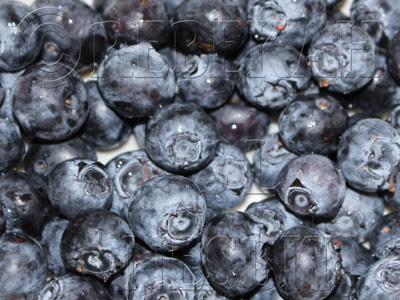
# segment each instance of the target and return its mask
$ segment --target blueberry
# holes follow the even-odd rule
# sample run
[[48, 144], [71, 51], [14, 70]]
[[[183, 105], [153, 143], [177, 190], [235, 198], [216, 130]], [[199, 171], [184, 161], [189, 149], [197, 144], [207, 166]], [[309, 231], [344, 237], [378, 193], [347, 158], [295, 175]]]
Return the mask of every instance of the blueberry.
[[330, 91], [344, 94], [358, 90], [369, 83], [375, 74], [376, 66], [376, 49], [374, 41], [361, 27], [355, 26], [350, 22], [340, 22], [324, 29], [312, 40], [308, 52], [308, 65], [310, 66], [313, 77], [319, 82], [320, 87], [328, 89]]
[[339, 144], [337, 156], [338, 167], [341, 171], [346, 179], [347, 183], [351, 186], [366, 192], [374, 192], [378, 190], [387, 190], [393, 188], [393, 183], [392, 178], [397, 171], [400, 161], [400, 136], [398, 131], [389, 123], [379, 119], [370, 118], [362, 120], [347, 129], [342, 136]]
[[341, 270], [340, 274], [340, 278], [339, 282], [334, 290], [327, 299], [328, 300], [357, 300], [357, 284], [359, 277], [360, 276], [353, 276], [349, 274], [345, 271]]
[[4, 100], [5, 96], [6, 96], [7, 88], [3, 80], [3, 76], [1, 74], [0, 76], [0, 106], [1, 106]]
[[11, 169], [15, 167], [22, 158], [25, 152], [25, 145], [18, 125], [14, 123], [7, 120], [0, 119], [0, 171], [6, 171]]
[[107, 107], [98, 89], [97, 82], [95, 81], [91, 81], [86, 83], [87, 92], [91, 108], [90, 109], [90, 113], [86, 122], [83, 128], [82, 136], [93, 146], [100, 149], [109, 149], [117, 147], [127, 140], [132, 130], [131, 126], [125, 122], [113, 111]]
[[375, 39], [377, 43], [384, 43], [387, 39], [391, 40], [399, 29], [400, 29], [399, 24], [400, 19], [399, 16], [400, 9], [397, 0], [353, 0], [351, 6], [351, 19], [355, 21], [355, 24], [361, 26]]
[[1, 73], [0, 77], [2, 78], [4, 85], [5, 94], [3, 102], [0, 108], [0, 118], [3, 118], [12, 122], [16, 123], [16, 120], [13, 114], [11, 102], [12, 102], [11, 97], [11, 90], [15, 80], [25, 71], [23, 70], [16, 72], [7, 72]]
[[158, 251], [165, 252], [177, 250], [186, 247], [194, 240], [201, 235], [205, 223], [206, 211], [206, 203], [203, 195], [198, 187], [191, 181], [185, 177], [174, 175], [165, 175], [153, 178], [143, 183], [135, 192], [130, 202], [129, 207], [128, 220], [133, 233], [147, 244], [152, 249]]
[[289, 103], [300, 93], [307, 89], [310, 83], [311, 75], [307, 65], [305, 57], [301, 53], [291, 46], [287, 45], [257, 45], [249, 50], [247, 54], [237, 63], [242, 67], [237, 77], [236, 83], [239, 90], [250, 103], [255, 106], [264, 109], [280, 109], [284, 107]]
[[77, 216], [69, 223], [62, 236], [60, 250], [61, 256], [67, 269], [82, 274], [92, 275], [97, 277], [105, 282], [113, 275], [125, 268], [129, 263], [133, 256], [134, 242], [134, 236], [127, 223], [117, 215], [109, 211], [97, 209], [86, 211]]
[[297, 157], [297, 155], [293, 153], [285, 147], [277, 132], [264, 137], [261, 142], [262, 146], [254, 152], [253, 159], [253, 169], [254, 181], [262, 188], [271, 192], [275, 192], [278, 182], [278, 176], [283, 167], [291, 160]]
[[195, 103], [205, 109], [214, 109], [222, 105], [229, 100], [233, 92], [235, 86], [233, 78], [236, 73], [233, 70], [232, 63], [214, 54], [202, 54], [199, 56], [194, 56], [189, 60], [193, 63], [188, 64], [185, 57], [182, 61], [182, 65], [177, 64], [175, 74], [178, 78], [177, 83], [180, 96], [186, 101]]
[[270, 279], [264, 284], [249, 295], [248, 294], [248, 299], [251, 300], [266, 300], [264, 299], [273, 300], [280, 300], [282, 299], [276, 287], [273, 279]]
[[175, 91], [175, 79], [172, 71], [167, 64], [166, 58], [153, 49], [148, 42], [143, 42], [133, 46], [125, 46], [117, 50], [113, 55], [107, 56], [100, 66], [98, 72], [98, 84], [101, 92], [107, 105], [123, 116], [129, 118], [145, 117], [155, 113], [158, 108], [172, 102]]
[[247, 37], [248, 30], [246, 14], [242, 6], [235, 1], [227, 0], [205, 0], [201, 1], [193, 0], [185, 0], [175, 9], [174, 20], [172, 26], [172, 30], [174, 30], [177, 44], [182, 51], [189, 53], [217, 53], [224, 56], [235, 54], [240, 49]]
[[0, 281], [2, 286], [0, 290], [0, 299], [36, 299], [40, 291], [45, 284], [47, 273], [47, 265], [46, 256], [41, 246], [33, 238], [21, 233], [5, 233], [0, 239]]
[[1, 30], [0, 37], [2, 47], [0, 55], [0, 70], [8, 72], [20, 70], [25, 68], [32, 64], [39, 54], [42, 46], [43, 40], [42, 25], [36, 13], [30, 9], [30, 7], [23, 3], [16, 1], [2, 1], [0, 4], [0, 26]]
[[95, 149], [82, 138], [78, 136], [63, 142], [47, 144], [45, 143], [31, 143], [28, 148], [27, 152], [24, 159], [24, 169], [31, 174], [38, 175], [47, 180], [49, 175], [58, 164], [66, 160], [78, 158], [97, 161], [97, 155]]
[[107, 163], [106, 170], [108, 176], [112, 179], [113, 187], [113, 200], [110, 210], [121, 216], [122, 218], [127, 219], [128, 207], [130, 200], [134, 193], [143, 183], [152, 178], [163, 175], [169, 174], [155, 165], [149, 158], [144, 150], [136, 150], [129, 152], [123, 153], [115, 157]]
[[367, 193], [349, 188], [347, 188], [344, 200], [336, 215], [331, 218], [320, 223], [317, 222], [317, 228], [336, 236], [350, 237], [362, 242], [363, 242], [369, 239], [372, 230], [376, 223], [379, 222], [383, 215], [384, 211], [384, 203], [383, 199], [379, 194], [373, 193]]
[[157, 48], [164, 44], [169, 36], [170, 27], [167, 10], [163, 0], [114, 0], [104, 7], [104, 14], [105, 26], [110, 43], [117, 45], [124, 44], [133, 45], [142, 42], [150, 42]]
[[58, 164], [49, 176], [48, 189], [48, 193], [49, 199], [53, 206], [64, 216], [70, 220], [82, 212], [91, 209], [107, 209], [111, 206], [112, 200], [112, 183], [111, 179], [106, 172], [104, 166], [99, 162], [81, 159], [71, 159]]
[[38, 300], [49, 300], [47, 299], [56, 300], [79, 299], [92, 300], [110, 300], [112, 299], [106, 288], [100, 282], [93, 278], [86, 276], [81, 276], [73, 274], [69, 274], [67, 275], [53, 278], [48, 281], [41, 291], [37, 299]]
[[84, 1], [78, 0], [71, 1], [67, 0], [35, 0], [32, 5], [33, 8], [42, 23], [43, 39], [44, 39], [41, 59], [49, 64], [51, 64], [59, 62], [68, 66], [77, 72], [81, 72], [90, 68], [93, 64], [98, 63], [103, 59], [107, 44], [106, 32], [103, 25], [104, 23], [100, 15]]
[[305, 225], [309, 225], [307, 221], [299, 218], [287, 210], [278, 197], [274, 196], [273, 197], [267, 198], [258, 202], [253, 202], [246, 208], [245, 213], [249, 216], [255, 221], [259, 223], [264, 224], [267, 229], [267, 235], [272, 245], [278, 237], [285, 231], [293, 227], [298, 226]]
[[370, 238], [370, 244], [371, 248], [378, 257], [381, 258], [391, 255], [400, 255], [400, 211], [396, 211], [388, 214], [384, 216], [377, 221], [371, 233]]
[[267, 232], [267, 228], [262, 224], [256, 222], [243, 212], [234, 211], [230, 211], [221, 214], [213, 218], [208, 224], [205, 229], [201, 239], [202, 259], [202, 264], [207, 278], [215, 289], [220, 293], [229, 297], [237, 297], [251, 292], [267, 279], [269, 272], [267, 265], [269, 254], [269, 248]]
[[298, 97], [285, 108], [281, 113], [279, 119], [279, 130], [280, 136], [286, 147], [291, 151], [298, 154], [313, 154], [329, 155], [336, 152], [339, 142], [341, 136], [347, 127], [348, 117], [345, 110], [336, 99], [330, 96], [320, 95], [309, 95]]
[[330, 217], [335, 215], [338, 211], [345, 197], [346, 186], [344, 178], [340, 171], [337, 170], [331, 160], [324, 156], [318, 155], [303, 155], [290, 161], [282, 170], [279, 175], [278, 180], [277, 192], [284, 205], [291, 211], [299, 215], [309, 217]]
[[214, 119], [219, 129], [221, 141], [236, 146], [245, 151], [255, 148], [260, 147], [260, 140], [267, 134], [271, 119], [267, 113], [248, 105], [243, 101], [241, 101], [238, 95], [234, 94], [230, 101], [214, 111], [210, 112], [210, 116]]
[[376, 69], [372, 80], [364, 87], [350, 95], [349, 96], [354, 107], [364, 112], [376, 115], [388, 112], [396, 105], [400, 103], [400, 88], [396, 83], [389, 71], [387, 67], [394, 67], [393, 63], [386, 64], [386, 51], [378, 47], [377, 52]]
[[209, 299], [210, 300], [223, 300], [227, 298], [217, 293], [216, 291], [210, 284], [206, 277], [202, 268], [201, 257], [201, 242], [197, 242], [185, 252], [181, 260], [191, 269], [196, 278], [196, 283], [198, 295], [198, 299], [205, 300]]
[[234, 207], [243, 202], [253, 182], [253, 176], [250, 163], [244, 153], [236, 147], [229, 144], [221, 143], [216, 156], [211, 163], [197, 173], [193, 174], [188, 177], [198, 186], [204, 195], [208, 207], [212, 209], [226, 210]]
[[397, 129], [400, 127], [400, 105], [395, 105], [397, 106], [393, 107], [391, 111], [389, 116], [388, 121], [389, 122]]
[[311, 39], [315, 36], [324, 25], [326, 17], [326, 10], [324, 0], [318, 0], [296, 1], [289, 0], [271, 1], [249, 0], [247, 6], [247, 10], [251, 33], [256, 40], [270, 42], [269, 43], [290, 45], [299, 48], [303, 47], [308, 44]]
[[277, 239], [272, 249], [271, 256], [272, 261], [271, 264], [274, 274], [275, 284], [280, 294], [286, 299], [295, 300], [310, 299], [325, 299], [334, 290], [340, 279], [341, 260], [334, 243], [329, 240], [330, 236], [322, 232], [312, 228], [303, 226], [299, 226], [287, 230]]
[[390, 42], [388, 49], [387, 58], [387, 66], [391, 74], [398, 84], [400, 83], [400, 33], [396, 33], [393, 38]]
[[48, 202], [45, 184], [38, 178], [33, 175], [31, 175], [16, 171], [11, 171], [0, 176], [0, 203], [2, 203], [6, 209], [7, 231], [23, 231], [30, 235], [35, 236], [39, 235], [48, 219], [50, 211], [50, 206]]
[[84, 123], [89, 113], [89, 103], [85, 86], [81, 77], [72, 70], [60, 64], [46, 64], [41, 62], [27, 68], [23, 74], [15, 80], [11, 94], [13, 112], [25, 134], [33, 138], [51, 141], [59, 141], [67, 139], [77, 133]]
[[60, 255], [60, 246], [62, 235], [69, 222], [68, 220], [57, 217], [55, 217], [45, 225], [41, 235], [41, 239], [40, 243], [47, 256], [48, 268], [49, 273], [55, 276], [65, 275], [67, 272], [64, 266], [63, 260]]
[[152, 161], [167, 171], [176, 173], [185, 174], [192, 173], [198, 171], [212, 161], [216, 155], [219, 143], [219, 136], [217, 127], [214, 121], [197, 105], [190, 103], [175, 103], [158, 110], [147, 123], [145, 146], [148, 154]]
[[395, 256], [391, 256], [381, 259], [370, 266], [359, 280], [357, 296], [359, 300], [381, 299], [390, 300], [400, 299], [400, 282], [399, 278], [400, 266], [400, 261], [398, 255]]
[[139, 264], [135, 270], [129, 285], [129, 295], [126, 299], [132, 300], [141, 299], [194, 299], [198, 299], [197, 297], [196, 278], [187, 266], [182, 262], [174, 258], [160, 257], [156, 257]]
[[400, 197], [399, 193], [400, 187], [400, 179], [399, 172], [397, 172], [394, 177], [393, 180], [393, 186], [384, 194], [386, 202], [396, 209], [400, 209]]

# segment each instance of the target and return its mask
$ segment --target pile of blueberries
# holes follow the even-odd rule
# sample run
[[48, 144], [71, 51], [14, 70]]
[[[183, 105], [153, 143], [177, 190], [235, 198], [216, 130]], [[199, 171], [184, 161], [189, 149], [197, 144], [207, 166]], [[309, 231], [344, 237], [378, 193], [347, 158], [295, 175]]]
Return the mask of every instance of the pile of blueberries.
[[[0, 6], [0, 299], [178, 300], [205, 299], [265, 300], [270, 299], [315, 300], [321, 299], [398, 300], [400, 295], [400, 0], [353, 0], [350, 18], [339, 13], [340, 0], [94, 0], [91, 6], [81, 0], [36, 0], [29, 6], [20, 2], [3, 0]], [[142, 148], [120, 154], [104, 165], [97, 160], [97, 150], [114, 149], [125, 142], [132, 133]], [[253, 203], [243, 212], [234, 209], [246, 199], [254, 182], [265, 194], [266, 199]], [[279, 132], [269, 133], [271, 121], [278, 124]], [[83, 76], [97, 79], [85, 82]], [[385, 206], [392, 212], [384, 215]]]

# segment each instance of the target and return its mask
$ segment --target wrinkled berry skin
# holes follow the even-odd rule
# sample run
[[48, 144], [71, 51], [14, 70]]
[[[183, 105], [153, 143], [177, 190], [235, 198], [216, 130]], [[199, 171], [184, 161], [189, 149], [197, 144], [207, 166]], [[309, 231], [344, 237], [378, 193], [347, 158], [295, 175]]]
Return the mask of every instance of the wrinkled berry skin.
[[261, 142], [261, 147], [254, 152], [253, 159], [253, 174], [255, 183], [264, 189], [272, 193], [275, 193], [278, 182], [278, 177], [281, 170], [288, 162], [297, 157], [297, 155], [286, 148], [277, 132], [264, 137]]
[[[400, 104], [400, 88], [396, 83], [389, 71], [388, 68], [395, 66], [393, 62], [386, 63], [387, 52], [381, 48], [377, 48], [376, 69], [372, 80], [364, 87], [357, 91], [349, 95], [350, 100], [354, 107], [358, 108], [363, 112], [376, 115], [388, 112], [396, 105]], [[395, 46], [393, 48], [389, 48], [389, 50], [393, 50]]]
[[130, 300], [143, 299], [174, 299], [178, 300], [197, 299], [196, 278], [187, 266], [182, 262], [174, 258], [162, 257], [156, 257], [139, 264], [135, 270], [129, 285], [129, 295], [126, 299]]
[[[227, 101], [228, 101], [234, 90], [234, 77], [235, 73], [232, 63], [216, 55], [210, 54], [202, 54], [199, 56], [193, 56], [188, 58], [182, 59], [181, 65], [177, 65], [176, 68], [175, 74], [178, 78], [177, 83], [179, 90], [179, 95], [186, 101], [195, 103], [205, 109], [214, 109], [222, 105]], [[190, 64], [188, 64], [187, 59], [190, 59]]]
[[384, 216], [376, 223], [371, 233], [370, 238], [370, 242], [371, 248], [378, 257], [381, 258], [391, 255], [400, 255], [400, 211], [395, 211]]
[[350, 16], [356, 25], [363, 27], [374, 39], [377, 43], [384, 44], [387, 39], [392, 40], [397, 32], [400, 28], [399, 24], [400, 20], [400, 7], [397, 0], [354, 0], [351, 5], [351, 12]]
[[281, 113], [279, 119], [279, 134], [286, 147], [291, 151], [298, 154], [319, 154], [328, 156], [336, 152], [342, 133], [346, 130], [348, 121], [348, 116], [345, 110], [335, 98], [327, 95], [308, 95], [298, 97], [295, 101], [291, 102]]
[[400, 134], [391, 124], [379, 119], [372, 118], [362, 120], [347, 129], [342, 136], [339, 145], [337, 155], [337, 165], [345, 177], [348, 184], [353, 187], [366, 192], [375, 192], [379, 190], [389, 190], [393, 184], [391, 179], [397, 171], [400, 161]]
[[152, 43], [157, 49], [165, 43], [169, 35], [170, 26], [166, 7], [163, 0], [114, 0], [106, 6], [103, 14], [104, 20], [106, 20], [105, 26], [110, 43], [117, 46], [122, 44], [129, 45], [138, 44], [143, 41]]
[[244, 10], [237, 2], [229, 0], [206, 0], [202, 1], [192, 0], [183, 1], [176, 9], [172, 26], [176, 36], [176, 41], [181, 50], [184, 52], [195, 54], [204, 53], [217, 53], [224, 56], [235, 54], [241, 47], [247, 38], [248, 28], [246, 15]]
[[278, 180], [277, 192], [284, 205], [291, 211], [301, 216], [312, 217], [332, 217], [337, 213], [344, 199], [346, 190], [345, 180], [341, 172], [336, 169], [332, 161], [325, 156], [317, 155], [303, 155], [290, 161], [282, 170], [279, 175]]
[[68, 220], [57, 217], [54, 218], [45, 225], [41, 235], [41, 239], [40, 243], [42, 247], [46, 254], [48, 265], [48, 270], [51, 275], [58, 276], [65, 275], [67, 272], [62, 259], [60, 255], [60, 247], [61, 239], [65, 229], [70, 222]]
[[119, 215], [126, 220], [128, 212], [128, 208], [130, 200], [137, 188], [141, 186], [143, 183], [152, 178], [163, 175], [167, 175], [168, 173], [154, 164], [150, 159], [144, 150], [137, 150], [129, 152], [123, 153], [115, 157], [106, 164], [106, 172], [112, 180], [113, 188], [113, 199], [110, 211], [117, 213]]
[[108, 278], [122, 270], [128, 265], [133, 255], [134, 243], [134, 236], [127, 223], [117, 215], [111, 212], [104, 210], [97, 209], [83, 212], [72, 220], [68, 225], [63, 234], [61, 242], [60, 252], [66, 268], [71, 271], [89, 275], [93, 275], [106, 282]]
[[109, 149], [117, 147], [127, 140], [132, 130], [131, 126], [123, 121], [114, 111], [107, 107], [98, 89], [97, 82], [95, 81], [90, 81], [85, 83], [87, 90], [90, 103], [90, 112], [87, 120], [83, 128], [82, 135], [90, 144], [99, 149]]
[[123, 116], [129, 118], [146, 117], [156, 112], [158, 108], [167, 104], [172, 103], [175, 90], [175, 80], [173, 72], [168, 66], [166, 58], [154, 50], [148, 42], [144, 42], [133, 46], [125, 46], [106, 58], [101, 64], [98, 71], [98, 82], [99, 88], [107, 105]]
[[313, 37], [319, 33], [325, 22], [326, 16], [326, 8], [323, 0], [309, 0], [299, 1], [285, 0], [275, 1], [269, 0], [265, 1], [255, 0], [248, 1], [247, 10], [251, 33], [256, 40], [261, 41], [265, 41], [276, 44], [281, 44], [290, 45], [297, 48], [301, 48], [308, 44]]
[[308, 62], [314, 79], [318, 81], [320, 86], [330, 91], [345, 94], [358, 90], [369, 83], [375, 74], [376, 66], [376, 49], [374, 41], [361, 27], [355, 26], [350, 22], [340, 22], [322, 30], [311, 42], [308, 52]]
[[70, 220], [82, 212], [91, 209], [107, 209], [111, 206], [112, 200], [112, 183], [111, 179], [106, 172], [104, 166], [99, 162], [89, 160], [73, 159], [59, 163], [49, 176], [48, 187], [48, 193], [49, 199], [53, 206], [64, 216]]
[[47, 181], [48, 176], [58, 164], [66, 160], [78, 158], [87, 159], [97, 161], [97, 154], [94, 148], [84, 139], [79, 136], [63, 142], [51, 144], [39, 143], [31, 143], [28, 148], [27, 152], [24, 159], [24, 167], [25, 171], [31, 174], [39, 176]]
[[216, 155], [219, 144], [219, 136], [218, 129], [214, 121], [197, 105], [190, 103], [174, 103], [157, 111], [147, 123], [145, 144], [147, 153], [153, 162], [169, 172], [184, 174], [192, 173], [198, 171], [212, 161]]
[[90, 6], [85, 1], [77, 0], [73, 1], [63, 0], [35, 0], [32, 5], [42, 24], [43, 37], [44, 41], [41, 55], [41, 59], [49, 64], [53, 63], [60, 62], [68, 66], [77, 72], [88, 70], [90, 66], [101, 61], [104, 57], [107, 45], [107, 39], [101, 16]]
[[0, 171], [6, 171], [11, 169], [15, 167], [22, 158], [25, 152], [25, 145], [18, 125], [14, 123], [4, 119], [0, 119]]
[[201, 239], [202, 259], [202, 264], [207, 278], [214, 288], [220, 293], [233, 298], [246, 294], [250, 292], [267, 279], [269, 273], [269, 269], [267, 263], [269, 256], [269, 248], [267, 232], [267, 228], [262, 224], [256, 222], [243, 212], [235, 211], [229, 211], [221, 214], [215, 217], [209, 222], [204, 231]]
[[250, 163], [244, 153], [236, 147], [229, 144], [221, 143], [216, 156], [210, 164], [198, 172], [188, 177], [198, 186], [204, 195], [208, 207], [212, 209], [226, 210], [234, 207], [243, 202], [253, 182], [253, 176]]
[[48, 201], [46, 188], [41, 180], [32, 175], [16, 171], [11, 171], [0, 176], [0, 202], [6, 207], [7, 231], [22, 231], [32, 236], [36, 236], [39, 235], [48, 219], [50, 211], [50, 206]]
[[45, 284], [47, 273], [47, 265], [46, 256], [40, 245], [33, 238], [21, 233], [5, 233], [0, 239], [0, 280], [1, 284], [0, 295], [0, 299], [26, 299], [31, 300], [35, 299], [39, 292]]
[[60, 64], [46, 64], [41, 62], [27, 68], [23, 74], [15, 81], [11, 92], [13, 113], [24, 131], [29, 137], [50, 141], [61, 141], [73, 136], [81, 128], [88, 116], [90, 107], [85, 86], [83, 80], [77, 73], [66, 67]]
[[248, 105], [240, 100], [236, 93], [231, 99], [231, 100], [219, 108], [209, 113], [209, 114], [215, 121], [219, 129], [221, 141], [238, 147], [244, 151], [259, 147], [261, 139], [267, 134], [271, 119], [267, 113]]
[[309, 225], [307, 221], [299, 218], [287, 210], [278, 197], [275, 196], [256, 202], [250, 204], [244, 212], [249, 216], [255, 221], [265, 225], [267, 229], [267, 235], [272, 244], [273, 244], [278, 237], [285, 231], [293, 227], [305, 225]]
[[128, 220], [133, 233], [147, 244], [151, 249], [164, 252], [177, 250], [186, 247], [194, 240], [201, 235], [205, 223], [206, 213], [206, 203], [203, 195], [198, 187], [191, 181], [185, 177], [174, 175], [165, 175], [156, 177], [145, 182], [136, 190], [129, 205]]
[[23, 3], [16, 1], [2, 1], [0, 4], [0, 39], [2, 42], [2, 47], [0, 55], [0, 70], [8, 72], [20, 70], [29, 66], [36, 58], [38, 56], [42, 46], [43, 38], [41, 23], [36, 13], [31, 11], [30, 7]]
[[53, 278], [46, 282], [46, 284], [41, 291], [37, 299], [38, 300], [45, 300], [49, 299], [56, 300], [83, 299], [88, 300], [110, 300], [112, 299], [109, 293], [105, 287], [97, 280], [88, 276], [83, 276], [72, 274], [67, 275]]
[[353, 238], [361, 243], [369, 239], [372, 230], [375, 224], [382, 218], [384, 211], [384, 200], [379, 194], [373, 193], [367, 193], [349, 188], [347, 188], [344, 200], [336, 215], [332, 218], [316, 224], [318, 229], [336, 236], [341, 236], [349, 238]]
[[400, 281], [398, 275], [400, 271], [400, 261], [398, 256], [393, 255], [379, 260], [369, 267], [360, 279], [359, 282], [357, 295], [359, 300], [368, 300], [372, 299], [387, 300], [397, 300], [400, 296]]
[[305, 57], [297, 50], [293, 47], [288, 45], [265, 45], [261, 44], [251, 48], [243, 58], [238, 63], [241, 68], [237, 76], [236, 84], [241, 94], [253, 105], [262, 109], [278, 110], [284, 107], [292, 101], [300, 93], [307, 89], [310, 83], [311, 74], [306, 62]]
[[311, 300], [325, 299], [335, 288], [339, 281], [341, 266], [341, 260], [334, 244], [330, 240], [331, 236], [310, 227], [298, 226], [300, 227], [294, 227], [284, 232], [276, 241], [272, 249], [271, 264], [274, 274], [275, 282], [276, 286], [280, 293], [285, 299], [294, 300], [300, 300], [304, 299]]

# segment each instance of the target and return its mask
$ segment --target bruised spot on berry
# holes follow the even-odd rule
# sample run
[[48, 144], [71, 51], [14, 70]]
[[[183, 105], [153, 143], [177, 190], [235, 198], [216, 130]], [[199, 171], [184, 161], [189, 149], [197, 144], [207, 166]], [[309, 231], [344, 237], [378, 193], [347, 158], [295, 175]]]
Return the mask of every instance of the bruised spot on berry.
[[389, 182], [389, 191], [393, 193], [395, 192], [396, 187], [394, 183], [390, 178], [388, 182]]
[[329, 103], [325, 101], [320, 101], [318, 105], [318, 107], [322, 109], [323, 110], [327, 109], [328, 107], [329, 109]]
[[383, 228], [383, 230], [385, 233], [389, 233], [390, 232], [390, 228], [386, 226], [386, 227]]
[[16, 237], [15, 242], [19, 243], [23, 243], [26, 241], [24, 239], [20, 237]]
[[83, 270], [82, 266], [80, 264], [77, 268], [77, 271], [81, 273]]
[[322, 138], [324, 142], [326, 142], [330, 140], [330, 138], [326, 136], [323, 136]]
[[200, 9], [198, 10], [188, 12], [189, 15], [202, 13], [204, 11]]
[[66, 98], [65, 101], [66, 105], [70, 106], [72, 102], [73, 101], [69, 98]]
[[37, 163], [39, 164], [40, 169], [44, 169], [45, 168], [45, 164], [42, 162]]

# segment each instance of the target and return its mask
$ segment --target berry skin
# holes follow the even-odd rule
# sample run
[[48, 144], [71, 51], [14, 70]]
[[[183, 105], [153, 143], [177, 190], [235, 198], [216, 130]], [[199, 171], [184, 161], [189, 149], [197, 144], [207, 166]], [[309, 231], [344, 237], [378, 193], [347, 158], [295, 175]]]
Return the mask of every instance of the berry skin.
[[182, 262], [174, 258], [162, 257], [155, 257], [144, 262], [138, 265], [133, 274], [132, 279], [129, 284], [129, 295], [126, 299], [130, 300], [143, 299], [198, 299], [197, 297], [196, 278], [187, 266]]
[[339, 143], [340, 137], [347, 127], [348, 117], [347, 113], [337, 100], [331, 96], [317, 95], [299, 96], [285, 108], [280, 115], [279, 120], [279, 130], [280, 136], [286, 147], [291, 151], [298, 154], [319, 154], [328, 156], [335, 153]]
[[276, 241], [272, 249], [271, 264], [274, 274], [275, 283], [278, 290], [285, 299], [292, 300], [312, 300], [325, 299], [334, 290], [340, 280], [341, 260], [334, 243], [329, 240], [330, 236], [321, 231], [308, 227], [301, 226], [294, 227], [284, 232]]
[[71, 271], [82, 274], [92, 275], [106, 282], [110, 277], [125, 268], [129, 263], [133, 255], [134, 243], [134, 236], [127, 223], [117, 215], [105, 210], [98, 209], [86, 211], [75, 217], [68, 225], [63, 234], [61, 241], [60, 253], [66, 268]]
[[173, 72], [167, 66], [167, 59], [152, 48], [150, 44], [146, 42], [141, 43], [133, 46], [125, 46], [119, 49], [113, 54], [106, 57], [100, 65], [98, 72], [98, 83], [100, 91], [107, 105], [123, 116], [129, 118], [147, 117], [155, 113], [158, 108], [171, 103], [175, 92], [175, 80]]
[[50, 299], [55, 300], [81, 299], [90, 300], [110, 300], [112, 299], [107, 290], [99, 281], [95, 279], [88, 276], [83, 276], [72, 274], [66, 274], [68, 275], [53, 278], [48, 281], [41, 291], [37, 299], [38, 300], [46, 300]]
[[244, 153], [236, 147], [229, 144], [221, 143], [217, 154], [213, 161], [204, 168], [198, 172], [187, 177], [192, 180], [200, 189], [204, 195], [207, 204], [207, 208], [222, 210], [230, 209], [243, 202], [253, 182], [253, 175], [251, 169], [250, 163]]
[[392, 255], [379, 260], [369, 267], [359, 280], [357, 296], [359, 300], [381, 299], [390, 300], [397, 300], [400, 296], [400, 282], [399, 278], [400, 266], [400, 261], [398, 255]]
[[348, 184], [352, 187], [367, 192], [375, 192], [379, 190], [390, 190], [393, 186], [393, 177], [397, 171], [400, 161], [400, 134], [391, 124], [379, 119], [372, 118], [362, 120], [347, 129], [342, 136], [339, 145], [337, 155], [337, 165], [345, 177]]
[[7, 120], [0, 119], [0, 171], [7, 171], [15, 167], [22, 158], [25, 152], [25, 145], [18, 125], [14, 123]]
[[24, 299], [31, 300], [35, 299], [46, 282], [47, 270], [47, 262], [45, 253], [42, 248], [33, 238], [21, 233], [5, 233], [0, 239], [0, 281], [2, 286], [0, 290], [0, 299]]
[[111, 179], [106, 172], [104, 167], [101, 163], [89, 160], [73, 159], [59, 163], [49, 176], [48, 189], [48, 193], [49, 199], [53, 206], [64, 216], [70, 220], [82, 212], [91, 209], [107, 209], [111, 206], [112, 200], [112, 184]]
[[62, 64], [47, 64], [42, 61], [27, 68], [21, 76], [16, 79], [11, 92], [13, 113], [21, 126], [25, 134], [33, 138], [49, 141], [60, 141], [68, 139], [77, 133], [86, 120], [90, 109], [87, 93], [83, 80], [78, 74]]
[[340, 171], [336, 169], [332, 161], [325, 156], [317, 155], [302, 155], [290, 161], [282, 170], [279, 175], [277, 191], [280, 198], [283, 203], [290, 211], [301, 216], [308, 217], [332, 217], [337, 213], [344, 199], [346, 188], [345, 180]]
[[212, 161], [217, 153], [219, 142], [219, 136], [218, 129], [214, 121], [197, 105], [190, 103], [175, 103], [158, 110], [147, 123], [145, 144], [147, 153], [152, 161], [163, 169], [173, 173], [186, 174], [193, 173], [200, 170]]
[[370, 242], [371, 250], [378, 256], [376, 257], [382, 258], [391, 255], [400, 255], [400, 211], [394, 211], [382, 217], [375, 225], [371, 233], [370, 238]]
[[112, 180], [113, 186], [113, 199], [110, 211], [114, 212], [121, 216], [125, 220], [127, 219], [128, 209], [130, 200], [134, 193], [143, 183], [152, 178], [163, 175], [168, 175], [169, 173], [155, 165], [150, 159], [144, 150], [139, 149], [134, 151], [123, 153], [115, 157], [107, 163], [106, 170], [107, 173]]
[[267, 265], [269, 254], [269, 246], [268, 242], [267, 229], [263, 224], [255, 222], [252, 218], [242, 212], [234, 211], [228, 211], [214, 217], [208, 224], [204, 230], [201, 240], [202, 258], [202, 264], [207, 278], [213, 287], [221, 294], [232, 298], [244, 295], [252, 291], [267, 279], [269, 272]]
[[206, 215], [206, 203], [203, 195], [198, 187], [191, 181], [185, 177], [174, 175], [165, 175], [156, 177], [145, 182], [136, 190], [129, 205], [128, 220], [133, 233], [148, 245], [152, 250], [164, 252], [174, 251], [188, 246], [190, 243], [201, 235], [205, 223]]

